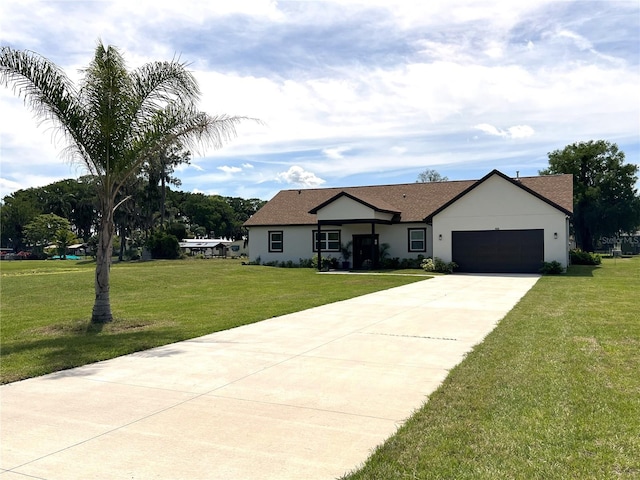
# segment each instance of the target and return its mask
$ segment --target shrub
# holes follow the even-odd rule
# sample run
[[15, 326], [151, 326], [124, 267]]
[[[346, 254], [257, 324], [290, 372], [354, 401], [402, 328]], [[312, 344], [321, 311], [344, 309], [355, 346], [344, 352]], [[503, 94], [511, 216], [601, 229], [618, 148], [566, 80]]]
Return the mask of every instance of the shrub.
[[180, 248], [178, 240], [176, 236], [160, 231], [158, 231], [149, 237], [146, 244], [154, 259], [176, 259], [180, 257]]
[[585, 252], [580, 249], [570, 249], [570, 255], [571, 263], [575, 265], [601, 265], [601, 255], [593, 253]]
[[242, 262], [243, 265], [261, 265], [261, 258], [259, 255], [255, 260], [251, 261], [251, 260]]
[[435, 271], [435, 265], [432, 258], [427, 258], [422, 261], [421, 266], [422, 269], [428, 272], [432, 272]]
[[[338, 259], [330, 256], [321, 258], [322, 268], [325, 269], [331, 269], [329, 268], [336, 269], [338, 266]], [[314, 256], [311, 260], [311, 267], [318, 270], [318, 257]]]
[[381, 260], [380, 264], [381, 268], [386, 269], [395, 269], [402, 268], [401, 263], [401, 262], [398, 256], [393, 258], [386, 258]]
[[422, 260], [420, 266], [423, 270], [431, 272], [448, 273], [452, 273], [459, 266], [454, 262], [445, 262], [441, 259], [437, 257], [433, 259], [429, 258]]
[[554, 261], [550, 262], [543, 262], [543, 265], [541, 269], [540, 268], [540, 273], [545, 274], [560, 274], [564, 272], [564, 269], [562, 265], [557, 261]]
[[[314, 268], [313, 265], [314, 265], [314, 261], [312, 258], [306, 259], [299, 258], [299, 266], [302, 268]], [[316, 264], [317, 262], [317, 256], [316, 258]]]

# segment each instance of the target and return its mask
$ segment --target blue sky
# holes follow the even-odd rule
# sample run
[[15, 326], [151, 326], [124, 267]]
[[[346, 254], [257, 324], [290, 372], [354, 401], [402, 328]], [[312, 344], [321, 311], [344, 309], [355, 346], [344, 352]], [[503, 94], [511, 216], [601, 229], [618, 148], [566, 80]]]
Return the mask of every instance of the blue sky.
[[[219, 150], [195, 151], [190, 165], [178, 171], [182, 190], [268, 200], [280, 189], [414, 182], [424, 169], [434, 169], [453, 180], [480, 178], [495, 168], [509, 175], [534, 175], [547, 165], [547, 153], [573, 142], [602, 139], [617, 143], [631, 163], [640, 164], [640, 1], [516, 1], [508, 0], [352, 1], [176, 0], [65, 0], [51, 1], [5, 0], [0, 3], [0, 44], [36, 51], [60, 65], [75, 81], [90, 61], [98, 38], [121, 49], [131, 69], [152, 61], [178, 58], [189, 63], [202, 89], [200, 108], [211, 114], [230, 114], [259, 118], [263, 124], [247, 123], [238, 128], [238, 137]], [[67, 164], [60, 154], [64, 146], [48, 124], [38, 126], [31, 113], [8, 88], [0, 87], [0, 198], [20, 188], [39, 186], [85, 173], [80, 166]]]

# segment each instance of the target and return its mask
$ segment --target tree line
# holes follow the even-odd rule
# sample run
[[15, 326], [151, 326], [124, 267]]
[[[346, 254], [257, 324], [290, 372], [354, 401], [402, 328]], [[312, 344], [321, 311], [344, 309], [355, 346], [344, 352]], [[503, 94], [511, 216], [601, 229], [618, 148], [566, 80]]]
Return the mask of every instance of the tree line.
[[[240, 240], [247, 234], [242, 224], [267, 202], [262, 200], [187, 192], [163, 188], [148, 179], [139, 179], [126, 189], [129, 198], [114, 214], [115, 229], [120, 241], [115, 245], [125, 254], [127, 248], [140, 248], [155, 231], [161, 230], [176, 236], [180, 240], [184, 238], [227, 238], [233, 240]], [[0, 221], [2, 228], [0, 235], [0, 244], [17, 252], [55, 241], [57, 230], [69, 230], [80, 243], [95, 243], [99, 225], [99, 201], [96, 194], [94, 176], [84, 176], [77, 179], [62, 180], [46, 186], [19, 190], [3, 198], [0, 204]], [[55, 217], [67, 220], [66, 226], [60, 223]]]

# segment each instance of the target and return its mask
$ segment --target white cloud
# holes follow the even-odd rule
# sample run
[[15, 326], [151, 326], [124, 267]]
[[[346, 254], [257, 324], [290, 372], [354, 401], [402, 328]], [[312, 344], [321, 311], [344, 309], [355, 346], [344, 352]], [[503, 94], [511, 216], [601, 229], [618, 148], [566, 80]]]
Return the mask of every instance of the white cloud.
[[325, 180], [318, 177], [313, 173], [305, 170], [302, 167], [293, 165], [286, 172], [282, 172], [277, 175], [278, 180], [286, 183], [309, 187], [315, 187], [325, 183]]
[[226, 166], [222, 166], [216, 167], [220, 170], [226, 173], [232, 174], [233, 173], [237, 173], [242, 171], [242, 169], [238, 167], [227, 166], [225, 165]]
[[515, 139], [531, 137], [535, 132], [533, 128], [527, 125], [518, 125], [509, 127], [505, 130], [501, 129], [489, 124], [484, 123], [473, 126], [474, 128], [483, 132], [489, 135]]
[[586, 38], [572, 31], [566, 30], [560, 30], [556, 35], [561, 38], [567, 38], [573, 41], [578, 48], [582, 50], [592, 50], [593, 47], [590, 41]]
[[[553, 149], [584, 138], [623, 139], [636, 147], [640, 121], [640, 79], [632, 39], [621, 37], [612, 44], [612, 26], [620, 26], [619, 31], [630, 31], [638, 12], [637, 2], [619, 2], [613, 7], [599, 6], [597, 19], [591, 9], [561, 9], [556, 0], [514, 2], [510, 0], [367, 0], [284, 2], [261, 0], [234, 2], [140, 0], [52, 2], [27, 0], [0, 2], [0, 17], [17, 20], [3, 23], [3, 43], [24, 45], [56, 61], [72, 78], [91, 60], [95, 38], [120, 46], [131, 68], [150, 60], [168, 59], [177, 54], [190, 64], [203, 92], [199, 108], [211, 114], [244, 115], [261, 119], [265, 124], [246, 122], [238, 127], [238, 137], [219, 151], [208, 150], [203, 158], [193, 158], [191, 165], [177, 167], [185, 189], [218, 187], [234, 191], [279, 181], [315, 186], [357, 176], [360, 182], [370, 181], [366, 174], [382, 176], [393, 170], [413, 171], [411, 180], [427, 166], [455, 165], [524, 154], [537, 159]], [[8, 88], [0, 88], [0, 132], [3, 190], [27, 185], [28, 172], [38, 171], [43, 179], [72, 172], [58, 155], [63, 143], [52, 144], [50, 130], [37, 127], [32, 115]], [[206, 29], [223, 15], [240, 14], [250, 29], [236, 28], [230, 16], [224, 39], [235, 59], [219, 66], [217, 34]], [[347, 46], [336, 40], [320, 45], [303, 37], [319, 24], [328, 30], [349, 27], [354, 41]], [[258, 45], [264, 39], [270, 48], [295, 55], [295, 66], [260, 62]], [[472, 142], [468, 132], [473, 125], [475, 135], [517, 140], [503, 143], [498, 152], [495, 142]], [[365, 23], [372, 22], [380, 38], [360, 37]], [[74, 15], [72, 24], [56, 21]]]
[[513, 126], [508, 128], [509, 138], [524, 138], [531, 137], [535, 132], [533, 128], [527, 125], [519, 125]]
[[22, 185], [18, 182], [10, 180], [0, 177], [0, 192], [12, 192], [20, 189], [24, 187]]
[[328, 158], [336, 160], [342, 159], [344, 158], [343, 153], [348, 151], [351, 150], [351, 147], [343, 146], [342, 147], [328, 148], [324, 149], [323, 152]]
[[198, 164], [192, 160], [188, 163], [182, 163], [175, 166], [174, 169], [176, 173], [184, 174], [190, 171], [190, 170], [194, 170], [198, 172], [203, 172], [206, 170]]
[[487, 134], [497, 136], [505, 136], [505, 132], [499, 130], [499, 129], [492, 125], [488, 124], [479, 124], [474, 126], [475, 129], [482, 131]]

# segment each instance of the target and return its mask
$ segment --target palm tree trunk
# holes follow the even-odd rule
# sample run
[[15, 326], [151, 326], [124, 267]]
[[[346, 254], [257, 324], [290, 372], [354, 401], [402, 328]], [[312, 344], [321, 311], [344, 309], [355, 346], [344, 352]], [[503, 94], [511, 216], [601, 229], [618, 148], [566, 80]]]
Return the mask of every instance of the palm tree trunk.
[[114, 231], [113, 214], [113, 203], [105, 199], [106, 204], [102, 213], [96, 257], [95, 290], [95, 301], [92, 313], [91, 323], [101, 324], [111, 322], [113, 318], [110, 305], [110, 271]]

